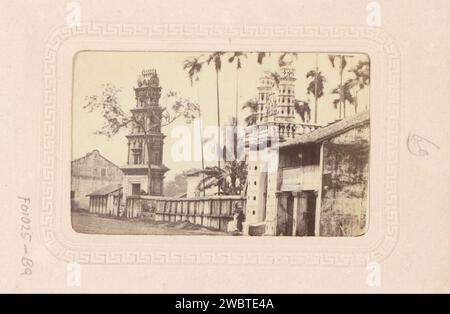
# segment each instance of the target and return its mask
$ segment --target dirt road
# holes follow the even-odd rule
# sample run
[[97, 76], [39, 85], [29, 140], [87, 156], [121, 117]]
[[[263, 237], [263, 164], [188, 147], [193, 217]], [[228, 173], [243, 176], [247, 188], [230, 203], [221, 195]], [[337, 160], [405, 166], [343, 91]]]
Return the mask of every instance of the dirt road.
[[77, 211], [72, 211], [72, 226], [75, 231], [80, 233], [99, 234], [125, 234], [148, 235], [231, 235], [228, 233], [212, 230], [201, 226], [191, 224], [187, 222], [167, 223], [169, 222], [157, 222], [149, 220], [144, 220], [136, 219], [128, 220], [98, 216], [93, 214]]

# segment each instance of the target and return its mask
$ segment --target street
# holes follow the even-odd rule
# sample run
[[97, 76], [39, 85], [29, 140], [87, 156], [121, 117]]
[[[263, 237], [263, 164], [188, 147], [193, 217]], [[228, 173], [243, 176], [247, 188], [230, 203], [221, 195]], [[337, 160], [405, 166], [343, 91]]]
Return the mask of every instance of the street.
[[127, 219], [129, 220], [115, 218], [103, 217], [83, 211], [72, 211], [72, 226], [75, 231], [80, 233], [97, 234], [108, 234], [161, 235], [219, 235], [226, 236], [232, 234], [213, 230], [186, 222], [158, 222], [148, 219]]

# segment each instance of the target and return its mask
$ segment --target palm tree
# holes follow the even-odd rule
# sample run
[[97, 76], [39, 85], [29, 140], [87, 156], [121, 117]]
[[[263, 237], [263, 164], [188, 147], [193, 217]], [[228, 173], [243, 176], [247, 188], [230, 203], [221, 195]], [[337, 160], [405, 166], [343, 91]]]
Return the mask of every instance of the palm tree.
[[294, 52], [283, 52], [279, 57], [278, 63], [280, 67], [284, 66], [288, 64], [286, 61], [286, 57], [289, 56], [293, 56], [291, 57], [297, 58], [298, 54]]
[[[207, 167], [201, 172], [205, 175], [198, 185], [200, 191], [216, 186], [220, 187], [218, 194], [229, 195], [240, 195], [243, 191], [246, 185], [247, 171], [247, 166], [245, 161], [242, 161], [237, 158], [233, 158], [232, 161], [225, 157], [225, 162], [223, 168], [213, 167]], [[234, 156], [238, 157], [238, 139], [235, 133], [233, 139]], [[222, 155], [226, 157], [227, 151], [227, 146], [225, 145], [222, 151]]]
[[247, 101], [246, 101], [242, 107], [242, 109], [248, 109], [250, 110], [250, 114], [245, 118], [245, 122], [247, 126], [254, 125], [256, 124], [257, 120], [257, 113], [259, 104], [258, 103], [257, 99], [254, 98]]
[[194, 80], [199, 82], [199, 77], [198, 75], [200, 72], [202, 68], [204, 62], [201, 62], [200, 59], [203, 55], [198, 56], [200, 57], [194, 57], [185, 60], [183, 66], [183, 70], [185, 70], [188, 72], [188, 76], [190, 80], [192, 87]]
[[257, 62], [258, 64], [262, 64], [265, 57], [270, 56], [270, 53], [266, 52], [257, 52]]
[[232, 56], [227, 60], [232, 64], [235, 60], [236, 62], [236, 96], [235, 113], [235, 117], [236, 127], [238, 123], [238, 94], [239, 90], [238, 89], [239, 75], [239, 71], [242, 67], [241, 58], [245, 57], [246, 59], [247, 55], [245, 53], [238, 51], [234, 52], [233, 52]]
[[[207, 64], [210, 65], [212, 61], [214, 63], [214, 67], [216, 74], [216, 91], [217, 113], [217, 118], [219, 133], [218, 143], [219, 151], [220, 152], [221, 151], [220, 134], [221, 127], [220, 118], [220, 102], [219, 81], [219, 73], [221, 70], [222, 61], [221, 58], [225, 53], [226, 52], [216, 51], [218, 52], [214, 52], [210, 55], [209, 56], [207, 60]], [[219, 152], [218, 160], [218, 167], [220, 170], [221, 166], [221, 157]], [[218, 185], [218, 191], [220, 195], [220, 185]]]
[[269, 73], [270, 78], [274, 81], [275, 84], [278, 88], [281, 78], [281, 77], [279, 73], [275, 71]]
[[[185, 60], [183, 65], [183, 69], [186, 70], [192, 86], [194, 81], [199, 82], [199, 74], [202, 68], [204, 61], [202, 63], [200, 60], [203, 55], [198, 56], [200, 57], [194, 57], [190, 59]], [[201, 147], [201, 156], [202, 170], [204, 171], [205, 167], [204, 164], [204, 146], [203, 148], [204, 143], [202, 137], [201, 111], [200, 104], [198, 111], [200, 123], [200, 128], [199, 133], [200, 131]], [[197, 100], [199, 104], [199, 87], [197, 83]], [[205, 193], [205, 189], [203, 189], [203, 193]], [[203, 174], [203, 181], [204, 179], [204, 172]]]
[[333, 100], [333, 104], [335, 109], [336, 109], [338, 105], [344, 104], [344, 108], [346, 104], [347, 101], [349, 104], [354, 104], [354, 98], [351, 92], [351, 86], [349, 81], [347, 81], [343, 84], [336, 88], [331, 91], [331, 94], [335, 94], [340, 95], [335, 99]]
[[[347, 64], [346, 58], [349, 58], [353, 56], [335, 55], [329, 55], [329, 59], [334, 69], [337, 66], [339, 72], [340, 78], [340, 82], [339, 86], [337, 90], [342, 92], [344, 91], [343, 84], [343, 73], [345, 68]], [[345, 102], [344, 100], [345, 96], [344, 94], [340, 94], [339, 102], [339, 119], [343, 118], [342, 117], [342, 107], [343, 109], [343, 113], [344, 119], [346, 114]], [[339, 60], [339, 64], [338, 66], [335, 62], [337, 58]], [[335, 107], [335, 109], [337, 105], [336, 103]]]
[[215, 186], [220, 186], [219, 195], [241, 195], [245, 187], [247, 174], [247, 166], [245, 161], [240, 161], [235, 160], [231, 161], [226, 161], [223, 168], [213, 167], [206, 167], [204, 171], [202, 171], [206, 176], [200, 181], [198, 185], [198, 189], [201, 190], [208, 189]]
[[313, 94], [315, 99], [314, 114], [314, 123], [317, 123], [317, 121], [318, 99], [324, 95], [324, 82], [326, 82], [326, 79], [323, 74], [319, 71], [317, 61], [317, 54], [316, 57], [316, 66], [314, 70], [310, 70], [306, 75], [306, 78], [312, 78], [307, 88], [307, 93], [309, 94]]
[[[358, 64], [348, 71], [354, 73], [354, 78], [348, 80], [348, 84], [353, 92], [355, 112], [356, 114], [358, 111], [358, 93], [370, 84], [370, 61], [358, 61]], [[367, 103], [366, 108], [367, 110]]]
[[366, 85], [369, 85], [370, 83], [370, 62], [369, 60], [365, 61], [361, 61], [361, 59], [354, 68], [357, 74], [357, 76], [361, 77], [362, 82]]
[[309, 122], [310, 120], [311, 114], [310, 112], [311, 110], [308, 102], [296, 100], [295, 103], [294, 108], [297, 114], [301, 117], [303, 123], [304, 122]]

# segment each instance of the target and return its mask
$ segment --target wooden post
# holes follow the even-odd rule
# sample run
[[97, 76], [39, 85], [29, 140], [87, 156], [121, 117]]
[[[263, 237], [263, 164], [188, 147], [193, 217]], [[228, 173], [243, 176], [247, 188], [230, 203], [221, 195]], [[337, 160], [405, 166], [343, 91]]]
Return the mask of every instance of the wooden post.
[[222, 208], [222, 200], [219, 200], [219, 210], [218, 217], [219, 215], [218, 224], [218, 229], [220, 232], [221, 228], [221, 224], [222, 216], [221, 218]]

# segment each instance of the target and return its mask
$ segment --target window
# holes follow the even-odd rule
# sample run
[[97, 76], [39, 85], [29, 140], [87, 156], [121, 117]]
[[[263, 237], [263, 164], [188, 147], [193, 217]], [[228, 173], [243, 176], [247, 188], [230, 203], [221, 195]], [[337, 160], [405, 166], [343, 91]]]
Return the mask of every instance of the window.
[[132, 195], [139, 195], [140, 193], [140, 184], [138, 183], [136, 184], [132, 184]]
[[102, 168], [101, 171], [101, 175], [102, 177], [106, 176], [106, 168]]
[[74, 199], [76, 194], [74, 190], [71, 190], [71, 199]]

